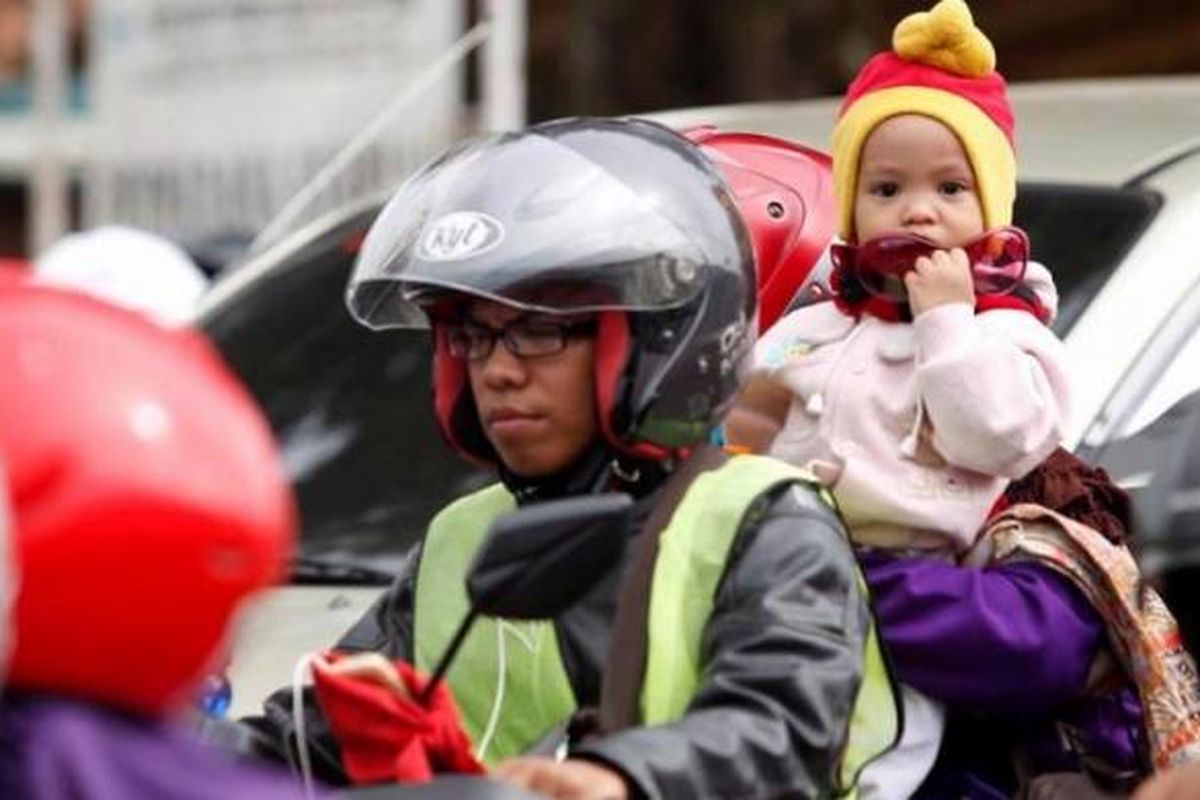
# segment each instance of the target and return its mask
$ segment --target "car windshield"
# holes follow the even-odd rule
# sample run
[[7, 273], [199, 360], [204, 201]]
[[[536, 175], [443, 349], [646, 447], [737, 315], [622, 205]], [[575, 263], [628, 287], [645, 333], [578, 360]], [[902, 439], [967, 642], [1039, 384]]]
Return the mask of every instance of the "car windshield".
[[1065, 335], [1150, 223], [1161, 205], [1160, 197], [1151, 191], [1134, 187], [1107, 187], [1044, 183], [1022, 183], [1019, 190], [1013, 220], [1028, 233], [1032, 247], [1032, 258], [1050, 267], [1060, 296], [1059, 311], [1053, 327], [1060, 336]]

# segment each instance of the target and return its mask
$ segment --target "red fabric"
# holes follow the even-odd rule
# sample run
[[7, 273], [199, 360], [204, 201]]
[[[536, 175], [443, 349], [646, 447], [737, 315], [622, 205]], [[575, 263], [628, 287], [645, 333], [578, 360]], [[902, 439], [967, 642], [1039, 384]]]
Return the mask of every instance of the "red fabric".
[[848, 89], [839, 113], [839, 118], [859, 98], [874, 91], [901, 86], [927, 87], [960, 96], [976, 105], [1001, 129], [1010, 143], [1014, 143], [1014, 115], [1008, 100], [1006, 83], [1002, 75], [995, 71], [983, 77], [970, 77], [954, 74], [933, 66], [907, 61], [890, 51], [877, 54], [862, 68]]
[[[390, 689], [365, 679], [335, 675], [319, 666], [314, 671], [317, 699], [341, 747], [344, 770], [355, 785], [397, 782], [427, 782], [437, 773], [485, 774], [486, 770], [473, 753], [471, 742], [461, 726], [459, 714], [451, 692], [445, 682], [436, 688], [428, 708], [421, 707], [415, 699], [428, 679], [404, 660], [393, 662], [411, 697], [400, 697]], [[328, 654], [327, 661], [337, 661], [338, 654]]]
[[498, 458], [482, 427], [470, 388], [466, 363], [450, 356], [445, 324], [441, 322], [443, 311], [435, 309], [431, 314], [433, 321], [434, 350], [432, 375], [434, 408], [439, 431], [446, 442], [454, 451], [476, 466], [487, 467], [495, 465]]
[[1006, 309], [1026, 311], [1032, 314], [1045, 324], [1049, 322], [1049, 314], [1037, 296], [1031, 292], [1026, 296], [1011, 294], [998, 295], [994, 294], [976, 294], [976, 314], [991, 310]]
[[838, 263], [830, 274], [831, 299], [841, 312], [856, 319], [865, 314], [890, 322], [911, 321], [911, 315], [906, 304], [894, 302], [867, 293], [858, 281], [844, 265]]
[[594, 362], [597, 415], [604, 436], [611, 443], [617, 444], [618, 439], [612, 428], [612, 414], [619, 399], [617, 395], [621, 383], [620, 379], [628, 363], [631, 342], [628, 320], [624, 312], [609, 311], [598, 314], [598, 327], [595, 339], [595, 357]]
[[614, 415], [619, 403], [626, 401], [618, 393], [624, 388], [622, 378], [628, 365], [633, 344], [628, 315], [623, 311], [605, 311], [598, 314], [598, 328], [595, 340], [595, 389], [598, 419], [604, 439], [621, 452], [636, 458], [658, 461], [671, 457], [670, 449], [648, 442], [630, 442], [623, 439], [613, 427]]

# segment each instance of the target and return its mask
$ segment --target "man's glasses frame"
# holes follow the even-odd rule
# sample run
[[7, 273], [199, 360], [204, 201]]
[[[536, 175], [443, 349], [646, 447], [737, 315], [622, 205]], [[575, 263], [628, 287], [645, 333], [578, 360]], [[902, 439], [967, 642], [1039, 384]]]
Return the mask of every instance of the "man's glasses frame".
[[499, 328], [494, 327], [469, 319], [452, 323], [442, 323], [442, 328], [448, 354], [457, 361], [478, 362], [490, 357], [498, 340], [502, 341], [510, 354], [522, 359], [528, 359], [549, 356], [563, 352], [571, 340], [593, 336], [598, 328], [597, 319], [591, 318], [569, 321], [520, 317]]

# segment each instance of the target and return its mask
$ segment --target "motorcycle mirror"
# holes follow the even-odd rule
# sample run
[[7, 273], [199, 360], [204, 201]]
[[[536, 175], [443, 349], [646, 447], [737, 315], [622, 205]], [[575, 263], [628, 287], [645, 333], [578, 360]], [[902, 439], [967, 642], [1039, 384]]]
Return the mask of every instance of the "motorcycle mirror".
[[1182, 434], [1176, 438], [1150, 484], [1138, 499], [1137, 515], [1138, 527], [1137, 549], [1141, 568], [1146, 580], [1157, 586], [1177, 619], [1190, 650], [1200, 645], [1200, 392], [1181, 404], [1190, 409], [1190, 413], [1179, 429]]
[[609, 493], [576, 497], [530, 505], [495, 521], [467, 576], [467, 590], [474, 610], [496, 617], [525, 620], [552, 618], [578, 601], [615, 562], [622, 552], [632, 503], [628, 494]]
[[494, 522], [468, 573], [466, 584], [471, 606], [418, 699], [426, 706], [437, 683], [441, 680], [479, 614], [524, 620], [552, 618], [573, 605], [606, 574], [622, 553], [633, 504], [631, 496], [619, 492], [579, 496], [533, 504], [515, 510]]

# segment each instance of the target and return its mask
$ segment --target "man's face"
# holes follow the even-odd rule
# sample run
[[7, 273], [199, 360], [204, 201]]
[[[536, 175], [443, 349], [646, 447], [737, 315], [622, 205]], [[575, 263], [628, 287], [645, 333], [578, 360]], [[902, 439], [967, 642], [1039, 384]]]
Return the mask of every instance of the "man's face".
[[[558, 352], [521, 358], [511, 352], [502, 338], [496, 341], [487, 357], [467, 361], [468, 378], [484, 433], [508, 469], [523, 477], [534, 478], [553, 474], [574, 462], [598, 435], [594, 388], [594, 337], [574, 334], [565, 337], [565, 346]], [[526, 313], [498, 303], [477, 301], [468, 308], [467, 319], [473, 325], [497, 331], [511, 325], [520, 335], [545, 336], [554, 326], [579, 319]]]
[[985, 232], [985, 224], [972, 167], [958, 139], [950, 129], [928, 117], [909, 114], [889, 118], [874, 129], [865, 142], [860, 160], [858, 182], [855, 195], [855, 238], [859, 244], [884, 235], [914, 234], [926, 237], [945, 249], [960, 247]]

